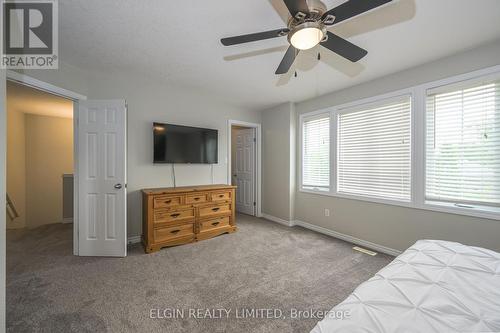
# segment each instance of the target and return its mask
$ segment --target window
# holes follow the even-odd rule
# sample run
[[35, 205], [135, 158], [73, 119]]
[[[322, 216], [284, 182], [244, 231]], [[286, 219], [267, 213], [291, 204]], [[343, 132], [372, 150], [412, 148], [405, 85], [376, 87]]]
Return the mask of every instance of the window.
[[303, 120], [302, 127], [302, 188], [312, 190], [329, 191], [330, 181], [330, 156], [329, 152], [330, 146], [330, 119], [329, 114], [322, 114], [316, 116], [308, 117]]
[[356, 101], [307, 114], [301, 115], [301, 175], [302, 183], [298, 190], [338, 197], [500, 220], [500, 66], [489, 68]]
[[442, 87], [428, 91], [426, 105], [426, 166], [425, 199], [429, 201], [448, 202], [458, 207], [491, 206], [500, 206], [500, 81], [479, 82]]
[[406, 96], [375, 104], [341, 111], [338, 116], [337, 171], [337, 192], [345, 194], [409, 202], [411, 198], [411, 96]]

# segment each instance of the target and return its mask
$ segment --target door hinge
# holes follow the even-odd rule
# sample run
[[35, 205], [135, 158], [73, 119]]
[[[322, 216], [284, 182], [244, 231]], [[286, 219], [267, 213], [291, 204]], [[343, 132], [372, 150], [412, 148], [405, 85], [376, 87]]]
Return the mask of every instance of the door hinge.
[[253, 206], [256, 206], [256, 202], [253, 202]]
[[256, 142], [256, 138], [253, 138], [253, 142]]

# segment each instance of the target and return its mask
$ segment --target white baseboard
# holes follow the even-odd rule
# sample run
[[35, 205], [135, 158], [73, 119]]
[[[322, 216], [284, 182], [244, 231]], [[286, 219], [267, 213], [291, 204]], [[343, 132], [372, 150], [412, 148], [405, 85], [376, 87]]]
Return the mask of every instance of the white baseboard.
[[379, 252], [394, 256], [397, 256], [403, 252], [401, 251], [384, 246], [377, 244], [335, 231], [299, 220], [295, 220], [294, 225], [300, 226], [305, 228], [311, 230], [330, 236], [358, 245], [371, 249], [375, 250]]
[[67, 218], [63, 218], [62, 223], [65, 224], [73, 223], [73, 218], [71, 217]]
[[293, 222], [294, 221], [288, 221], [271, 215], [264, 213], [262, 213], [262, 218], [266, 219], [270, 221], [274, 222], [290, 227], [294, 225]]
[[130, 245], [131, 244], [136, 244], [141, 242], [141, 236], [130, 236], [132, 237], [128, 237], [128, 241], [126, 242]]
[[319, 226], [306, 222], [299, 220], [289, 221], [267, 214], [263, 213], [261, 218], [271, 221], [290, 227], [296, 226], [300, 226], [307, 229], [327, 235], [336, 238], [377, 251], [383, 253], [394, 256], [397, 256], [403, 252], [401, 251], [387, 247], [364, 240], [348, 235], [341, 233]]

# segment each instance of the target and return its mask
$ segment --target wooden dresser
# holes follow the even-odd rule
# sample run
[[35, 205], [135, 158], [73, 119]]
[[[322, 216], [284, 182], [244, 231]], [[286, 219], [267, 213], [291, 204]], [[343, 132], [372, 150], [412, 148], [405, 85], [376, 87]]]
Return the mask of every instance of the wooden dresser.
[[231, 233], [237, 230], [235, 223], [235, 186], [225, 185], [208, 185], [204, 186], [148, 189], [143, 189], [143, 243], [146, 253], [156, 252], [163, 247], [178, 245], [211, 238], [226, 233]]

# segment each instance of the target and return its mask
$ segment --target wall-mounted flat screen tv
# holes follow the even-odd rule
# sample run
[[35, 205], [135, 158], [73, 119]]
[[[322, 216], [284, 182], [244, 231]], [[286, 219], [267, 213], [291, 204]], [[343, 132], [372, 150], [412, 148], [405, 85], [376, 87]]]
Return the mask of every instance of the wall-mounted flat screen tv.
[[154, 145], [154, 163], [183, 163], [214, 164], [218, 163], [218, 131], [213, 129], [201, 128], [159, 123], [153, 123]]

